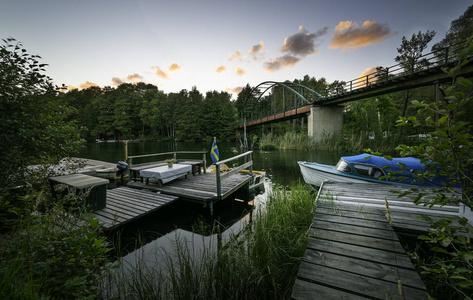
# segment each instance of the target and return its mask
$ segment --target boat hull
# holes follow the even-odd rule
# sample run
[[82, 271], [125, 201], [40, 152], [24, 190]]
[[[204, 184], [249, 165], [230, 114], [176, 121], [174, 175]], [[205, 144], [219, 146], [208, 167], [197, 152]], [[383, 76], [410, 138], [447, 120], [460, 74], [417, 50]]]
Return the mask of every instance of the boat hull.
[[[317, 186], [321, 186], [322, 182], [327, 181], [341, 182], [362, 183], [366, 183], [367, 181], [354, 178], [341, 176], [341, 175], [322, 170], [320, 170], [308, 167], [304, 162], [299, 162], [300, 169], [305, 182], [309, 184]], [[313, 163], [317, 165], [323, 169], [328, 166]]]

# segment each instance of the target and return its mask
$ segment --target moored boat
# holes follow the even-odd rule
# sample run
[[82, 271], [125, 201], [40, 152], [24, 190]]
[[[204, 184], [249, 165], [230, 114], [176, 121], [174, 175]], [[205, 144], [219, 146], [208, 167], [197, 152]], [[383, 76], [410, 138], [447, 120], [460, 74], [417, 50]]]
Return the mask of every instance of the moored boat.
[[[411, 185], [431, 187], [443, 187], [442, 181], [446, 180], [440, 177], [434, 178], [426, 182], [421, 182], [416, 179], [415, 174], [424, 171], [427, 165], [421, 163], [419, 159], [411, 157], [387, 159], [379, 156], [367, 154], [362, 154], [354, 156], [349, 156], [341, 157], [339, 161], [335, 166], [310, 162], [298, 161], [305, 182], [312, 185], [319, 186], [325, 181], [364, 183], [368, 182], [395, 185]], [[394, 176], [387, 176], [388, 171], [396, 172]], [[453, 188], [459, 188], [458, 185]]]

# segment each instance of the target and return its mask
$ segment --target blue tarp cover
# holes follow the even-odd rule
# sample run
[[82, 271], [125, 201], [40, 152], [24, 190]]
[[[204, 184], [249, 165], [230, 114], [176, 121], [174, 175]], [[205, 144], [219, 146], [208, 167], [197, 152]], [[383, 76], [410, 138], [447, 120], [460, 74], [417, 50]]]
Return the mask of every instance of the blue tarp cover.
[[[413, 174], [420, 170], [422, 172], [423, 169], [425, 169], [425, 164], [422, 164], [419, 159], [411, 157], [399, 158], [393, 158], [391, 161], [385, 158], [379, 156], [363, 153], [363, 154], [352, 156], [340, 157], [347, 162], [352, 163], [370, 164], [384, 169], [386, 172], [389, 171], [397, 172], [402, 171], [398, 176], [408, 177], [409, 178], [401, 182], [409, 183], [414, 178]], [[442, 186], [441, 181], [446, 179], [438, 177], [433, 179], [428, 183], [421, 184], [414, 182], [414, 184], [430, 186]], [[397, 164], [401, 163], [407, 166], [407, 169], [402, 167]], [[390, 167], [383, 168], [388, 165]]]

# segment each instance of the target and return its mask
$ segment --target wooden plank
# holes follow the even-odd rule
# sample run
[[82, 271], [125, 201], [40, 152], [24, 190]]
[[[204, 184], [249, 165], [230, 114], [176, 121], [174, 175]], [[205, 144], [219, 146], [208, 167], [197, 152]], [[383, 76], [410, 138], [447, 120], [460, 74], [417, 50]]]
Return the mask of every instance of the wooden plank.
[[333, 231], [327, 230], [317, 230], [311, 227], [310, 233], [310, 237], [314, 237], [314, 238], [346, 243], [348, 244], [355, 245], [381, 250], [394, 251], [400, 253], [404, 253], [404, 249], [402, 247], [398, 242], [387, 240], [382, 240], [377, 238], [364, 236], [355, 235], [350, 233]]
[[[357, 295], [377, 299], [399, 299], [398, 284], [343, 271], [319, 265], [312, 264], [302, 261], [299, 269], [298, 278], [301, 279], [317, 283]], [[403, 286], [402, 293], [406, 299], [427, 299], [427, 293], [423, 290], [418, 289], [407, 286]], [[317, 273], [317, 277], [313, 275]]]
[[[384, 229], [376, 228], [366, 226], [359, 226], [341, 223], [336, 223], [329, 221], [317, 219], [313, 219], [312, 228], [317, 229], [325, 230], [334, 231], [356, 235], [371, 237], [384, 240], [394, 241], [398, 241], [397, 235], [395, 233], [391, 228]], [[384, 223], [377, 222], [377, 224], [371, 224], [374, 225], [380, 225]], [[372, 223], [372, 221], [365, 220], [366, 223]], [[383, 225], [389, 225], [388, 221]], [[340, 217], [338, 219], [344, 219], [346, 218]]]
[[366, 298], [346, 291], [336, 289], [322, 285], [300, 279], [296, 279], [291, 297], [291, 299], [300, 300], [326, 299], [339, 299], [362, 300], [366, 300]]
[[368, 215], [367, 219], [352, 217], [340, 217], [336, 215], [331, 215], [319, 213], [316, 212], [314, 215], [314, 220], [330, 222], [334, 224], [341, 224], [360, 227], [364, 227], [388, 230], [393, 231], [387, 220], [384, 215], [384, 220], [372, 220]]
[[425, 285], [414, 269], [406, 269], [393, 266], [397, 263], [394, 261], [387, 264], [365, 260], [354, 257], [349, 253], [346, 255], [342, 255], [313, 250], [306, 252], [303, 260], [309, 263], [323, 266], [369, 277], [386, 281], [397, 284], [400, 279], [403, 285], [419, 289], [426, 290]]
[[308, 239], [307, 249], [343, 255], [349, 254], [350, 256], [369, 261], [410, 269], [415, 270], [414, 266], [408, 257], [403, 253], [391, 252], [380, 249], [368, 248], [361, 246], [348, 243], [339, 242], [335, 241], [318, 239], [312, 237]]

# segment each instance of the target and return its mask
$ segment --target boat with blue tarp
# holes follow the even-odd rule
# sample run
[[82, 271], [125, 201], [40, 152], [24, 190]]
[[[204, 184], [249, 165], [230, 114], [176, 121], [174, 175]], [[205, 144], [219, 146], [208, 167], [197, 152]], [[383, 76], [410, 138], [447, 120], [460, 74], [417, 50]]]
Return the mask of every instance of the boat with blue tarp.
[[[364, 153], [359, 155], [341, 157], [339, 161], [335, 166], [303, 161], [298, 162], [305, 182], [312, 185], [319, 186], [325, 181], [362, 183], [371, 182], [395, 185], [410, 185], [432, 187], [444, 187], [447, 180], [442, 177], [436, 177], [426, 181], [417, 181], [416, 175], [424, 172], [429, 165], [421, 163], [421, 160], [413, 157], [392, 158], [392, 160], [379, 156]], [[453, 188], [461, 188], [457, 185]], [[390, 176], [387, 176], [389, 172]]]

